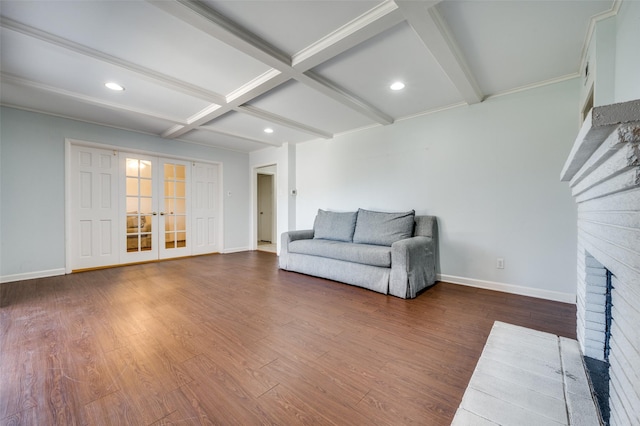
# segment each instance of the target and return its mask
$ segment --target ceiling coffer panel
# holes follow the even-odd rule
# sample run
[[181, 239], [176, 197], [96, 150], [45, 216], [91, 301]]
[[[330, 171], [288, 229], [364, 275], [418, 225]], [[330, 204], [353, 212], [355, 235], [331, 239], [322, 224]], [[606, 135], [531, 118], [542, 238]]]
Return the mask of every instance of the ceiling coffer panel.
[[[353, 93], [396, 119], [444, 106], [455, 104], [462, 101], [462, 97], [430, 53], [408, 24], [402, 23], [387, 31], [314, 68], [313, 72], [334, 82], [339, 86], [347, 88]], [[403, 91], [392, 91], [389, 86], [396, 81], [401, 81], [406, 85]]]
[[168, 126], [172, 125], [172, 122], [147, 114], [143, 111], [133, 110], [125, 110], [118, 108], [113, 108], [109, 105], [101, 105], [90, 102], [86, 102], [82, 99], [72, 98], [51, 92], [45, 92], [37, 88], [19, 85], [4, 80], [0, 87], [2, 95], [3, 104], [10, 106], [37, 112], [50, 113], [55, 110], [55, 115], [67, 118], [151, 134], [159, 134]]
[[[297, 131], [276, 123], [244, 113], [232, 111], [207, 123], [201, 127], [228, 134], [242, 136], [252, 140], [262, 141], [267, 145], [279, 145], [286, 142], [295, 143], [317, 138], [303, 132]], [[265, 129], [272, 129], [273, 133], [265, 133]]]
[[371, 125], [376, 123], [338, 102], [300, 83], [290, 81], [254, 100], [250, 104], [264, 110], [271, 111], [286, 118], [318, 128], [325, 129], [334, 134], [352, 129]]
[[247, 153], [265, 148], [270, 145], [230, 135], [213, 132], [202, 128], [200, 129], [191, 131], [180, 137], [180, 140], [196, 143], [209, 146], [213, 146], [230, 150]]
[[612, 6], [613, 1], [484, 1], [480, 2], [466, 1], [446, 1], [438, 4], [437, 9], [448, 23], [451, 32], [466, 59], [483, 93], [489, 95], [501, 93], [525, 86], [579, 73], [581, 55], [591, 17], [609, 10]]

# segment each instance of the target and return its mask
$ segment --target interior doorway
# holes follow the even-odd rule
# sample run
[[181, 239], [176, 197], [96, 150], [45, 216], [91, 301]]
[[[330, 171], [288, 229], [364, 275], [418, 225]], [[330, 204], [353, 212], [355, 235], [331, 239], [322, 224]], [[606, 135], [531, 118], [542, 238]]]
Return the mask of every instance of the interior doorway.
[[257, 191], [256, 210], [257, 228], [257, 237], [256, 246], [258, 250], [276, 252], [276, 220], [277, 216], [276, 211], [276, 166], [272, 165], [258, 168], [256, 185]]

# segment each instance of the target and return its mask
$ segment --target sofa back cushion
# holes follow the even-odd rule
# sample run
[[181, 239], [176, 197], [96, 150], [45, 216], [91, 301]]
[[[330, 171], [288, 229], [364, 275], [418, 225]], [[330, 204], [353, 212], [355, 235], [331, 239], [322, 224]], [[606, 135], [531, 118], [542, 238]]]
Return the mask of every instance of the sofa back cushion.
[[351, 242], [353, 237], [356, 223], [357, 212], [332, 212], [319, 209], [314, 224], [314, 239], [324, 239], [329, 240]]
[[353, 237], [354, 243], [390, 246], [395, 242], [413, 236], [414, 226], [415, 211], [413, 210], [407, 212], [393, 213], [386, 213], [359, 209], [357, 213], [357, 218], [355, 230]]

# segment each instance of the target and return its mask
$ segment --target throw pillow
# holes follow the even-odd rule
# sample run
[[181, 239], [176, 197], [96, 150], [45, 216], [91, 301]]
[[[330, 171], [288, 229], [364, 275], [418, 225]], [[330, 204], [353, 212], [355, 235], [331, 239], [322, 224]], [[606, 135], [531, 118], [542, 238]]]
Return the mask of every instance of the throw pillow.
[[319, 209], [314, 224], [314, 239], [322, 239], [351, 242], [352, 240], [356, 222], [357, 212], [348, 212], [342, 213], [326, 211]]
[[415, 213], [414, 209], [408, 212], [392, 213], [386, 213], [359, 209], [355, 231], [353, 238], [354, 243], [390, 246], [395, 242], [413, 236]]

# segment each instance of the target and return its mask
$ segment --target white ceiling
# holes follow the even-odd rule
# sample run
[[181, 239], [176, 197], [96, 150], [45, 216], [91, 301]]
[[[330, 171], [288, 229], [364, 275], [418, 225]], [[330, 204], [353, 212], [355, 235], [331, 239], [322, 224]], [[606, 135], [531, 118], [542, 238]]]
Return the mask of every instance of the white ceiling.
[[[578, 75], [591, 23], [613, 11], [614, 1], [567, 0], [383, 1], [377, 0], [199, 1], [0, 1], [1, 75], [0, 102], [4, 105], [243, 152], [312, 140], [366, 127], [390, 124], [399, 119], [462, 104], [478, 103], [489, 96]], [[125, 86], [124, 92], [112, 92], [103, 85], [110, 80]], [[407, 85], [403, 91], [393, 92], [388, 85], [399, 79]], [[268, 127], [274, 130], [270, 135], [263, 131]]]

